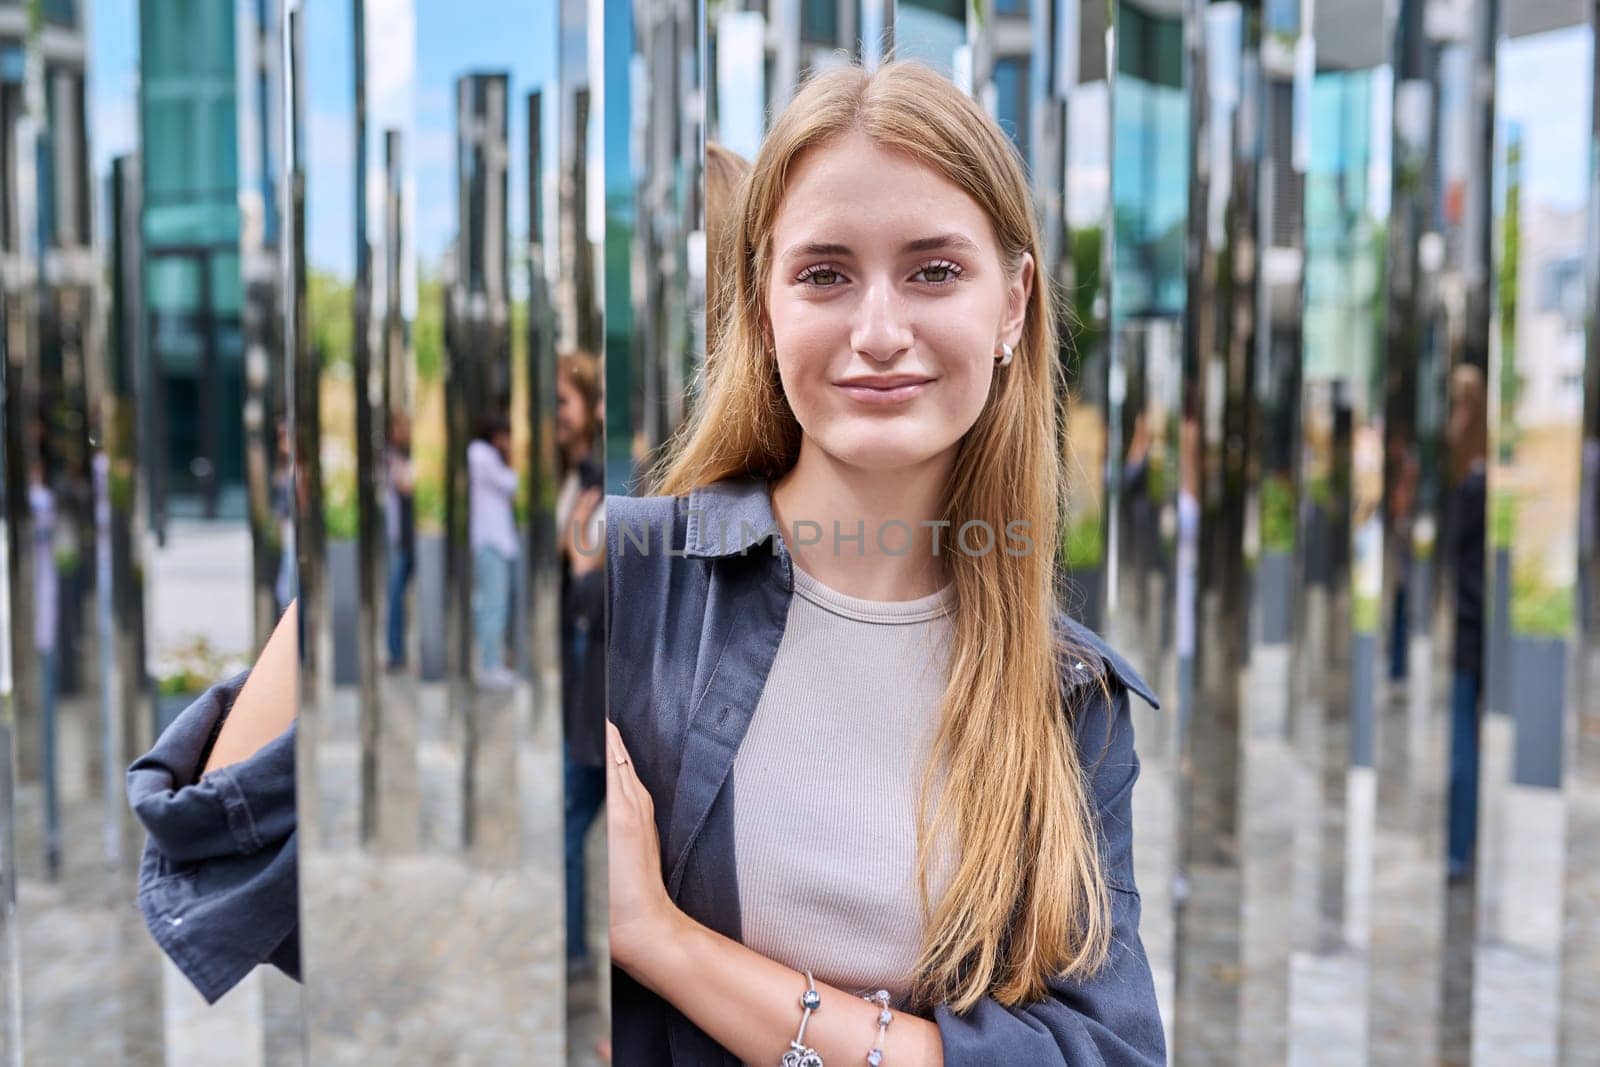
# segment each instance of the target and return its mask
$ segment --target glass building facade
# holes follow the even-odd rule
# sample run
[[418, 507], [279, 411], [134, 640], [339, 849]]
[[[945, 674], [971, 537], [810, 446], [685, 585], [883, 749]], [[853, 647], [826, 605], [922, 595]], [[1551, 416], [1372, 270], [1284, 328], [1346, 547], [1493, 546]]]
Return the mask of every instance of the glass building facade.
[[145, 274], [149, 362], [159, 439], [153, 458], [158, 509], [168, 514], [239, 518], [245, 514], [244, 438], [243, 434], [244, 370], [240, 236], [235, 5], [197, 0], [144, 0], [140, 6], [142, 68], [140, 114], [143, 147]]

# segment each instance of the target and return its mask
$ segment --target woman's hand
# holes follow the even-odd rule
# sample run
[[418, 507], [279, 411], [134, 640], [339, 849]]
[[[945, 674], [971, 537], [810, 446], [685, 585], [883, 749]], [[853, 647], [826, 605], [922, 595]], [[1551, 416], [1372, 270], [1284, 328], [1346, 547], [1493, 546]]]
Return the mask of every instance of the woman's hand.
[[607, 718], [607, 793], [606, 810], [608, 841], [609, 925], [611, 959], [626, 971], [642, 952], [659, 945], [662, 938], [671, 935], [671, 927], [682, 915], [666, 891], [662, 877], [660, 845], [651, 797], [635, 772], [618, 728]]

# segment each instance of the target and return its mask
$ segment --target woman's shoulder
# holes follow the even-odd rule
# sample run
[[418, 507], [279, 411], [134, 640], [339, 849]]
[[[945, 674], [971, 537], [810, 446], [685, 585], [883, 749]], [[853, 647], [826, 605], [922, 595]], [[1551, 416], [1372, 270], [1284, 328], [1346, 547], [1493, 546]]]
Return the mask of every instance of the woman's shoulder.
[[[1141, 697], [1153, 708], [1159, 709], [1161, 704], [1154, 690], [1124, 656], [1116, 650], [1097, 633], [1065, 611], [1057, 609], [1055, 620], [1056, 630], [1064, 652], [1062, 667], [1064, 680], [1069, 691], [1083, 685], [1092, 683], [1096, 675], [1104, 676], [1113, 689], [1119, 686]], [[1085, 662], [1085, 654], [1093, 656], [1097, 662]]]
[[665, 495], [635, 496], [608, 493], [605, 497], [605, 510], [608, 551], [616, 552], [622, 559], [632, 555], [661, 553], [667, 547], [681, 552], [686, 538], [686, 497]]

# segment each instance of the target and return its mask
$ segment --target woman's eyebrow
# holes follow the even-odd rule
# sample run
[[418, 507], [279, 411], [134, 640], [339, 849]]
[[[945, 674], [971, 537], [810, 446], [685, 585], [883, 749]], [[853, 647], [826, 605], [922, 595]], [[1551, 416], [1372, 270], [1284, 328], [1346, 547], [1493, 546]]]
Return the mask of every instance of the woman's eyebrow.
[[803, 242], [791, 246], [784, 254], [784, 259], [806, 256], [828, 255], [839, 256], [848, 256], [853, 254], [847, 245], [813, 242]]
[[[959, 233], [952, 232], [915, 239], [904, 244], [901, 250], [907, 253], [947, 250], [975, 254], [980, 250], [974, 241]], [[850, 256], [854, 254], [848, 245], [820, 242], [802, 242], [791, 246], [786, 252], [784, 258], [825, 255], [840, 256]]]
[[976, 254], [979, 250], [977, 244], [962, 234], [951, 232], [918, 239], [907, 243], [903, 247], [903, 252], [921, 252], [945, 250]]

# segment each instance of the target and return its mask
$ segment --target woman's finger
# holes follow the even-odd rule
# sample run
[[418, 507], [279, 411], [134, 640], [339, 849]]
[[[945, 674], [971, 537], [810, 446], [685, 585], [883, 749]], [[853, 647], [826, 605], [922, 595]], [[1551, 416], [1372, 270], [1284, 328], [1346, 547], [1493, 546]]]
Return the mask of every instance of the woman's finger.
[[608, 789], [616, 790], [616, 795], [627, 798], [631, 801], [637, 801], [637, 794], [642, 788], [632, 767], [631, 761], [620, 733], [615, 724], [607, 719], [608, 776]]

